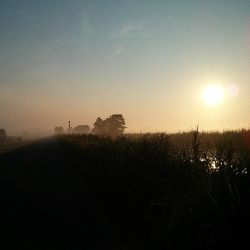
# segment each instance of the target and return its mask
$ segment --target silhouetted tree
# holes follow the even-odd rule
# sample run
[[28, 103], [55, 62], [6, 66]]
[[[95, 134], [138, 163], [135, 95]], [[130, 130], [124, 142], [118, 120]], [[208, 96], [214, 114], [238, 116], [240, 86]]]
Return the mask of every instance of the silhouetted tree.
[[90, 132], [90, 127], [87, 125], [79, 125], [77, 126], [73, 129], [73, 131], [74, 133], [79, 134], [89, 134]]
[[107, 129], [108, 136], [109, 135], [113, 137], [121, 136], [123, 133], [126, 127], [125, 124], [125, 120], [122, 114], [114, 114], [105, 120], [105, 126]]
[[125, 120], [122, 114], [114, 114], [107, 118], [108, 119], [102, 120], [101, 118], [97, 118], [96, 122], [94, 124], [93, 133], [99, 135], [107, 135], [112, 137], [116, 137], [122, 135], [126, 127], [125, 126]]
[[63, 127], [55, 127], [54, 130], [55, 134], [58, 135], [65, 133], [64, 132], [64, 131]]
[[7, 134], [5, 130], [6, 129], [0, 129], [0, 142], [3, 142], [7, 140]]
[[98, 135], [102, 135], [106, 134], [105, 123], [99, 116], [93, 125], [94, 126], [92, 132], [94, 134]]

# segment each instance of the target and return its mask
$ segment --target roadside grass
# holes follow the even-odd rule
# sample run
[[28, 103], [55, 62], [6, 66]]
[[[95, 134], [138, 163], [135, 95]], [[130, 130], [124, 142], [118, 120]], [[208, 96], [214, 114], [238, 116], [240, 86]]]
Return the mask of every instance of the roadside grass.
[[85, 190], [91, 198], [92, 206], [98, 215], [108, 226], [108, 230], [116, 244], [116, 249], [163, 249], [168, 246], [178, 248], [185, 247], [207, 249], [238, 247], [247, 242], [250, 229], [250, 142], [250, 131], [229, 131], [222, 133], [200, 133], [198, 127], [193, 131], [189, 133], [168, 135], [164, 133], [136, 135], [126, 135], [113, 140], [107, 137], [98, 137], [93, 135], [65, 136], [61, 138], [63, 144], [73, 156], [72, 171], [80, 190]]

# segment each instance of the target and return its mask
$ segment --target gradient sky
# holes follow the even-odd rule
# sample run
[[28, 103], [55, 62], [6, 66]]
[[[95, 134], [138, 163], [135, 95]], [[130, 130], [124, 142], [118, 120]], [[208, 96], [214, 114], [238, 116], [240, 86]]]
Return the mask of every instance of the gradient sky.
[[[9, 134], [19, 134], [28, 129], [39, 128], [44, 131], [51, 130], [57, 125], [67, 126], [67, 121], [71, 119], [72, 125], [85, 124], [92, 125], [99, 115], [104, 118], [114, 113], [122, 113], [127, 121], [128, 132], [167, 131], [189, 130], [199, 122], [201, 129], [220, 129], [249, 127], [250, 121], [250, 0], [242, 0], [103, 0], [0, 0], [0, 126], [6, 129]], [[230, 83], [239, 87], [239, 95], [234, 98], [227, 97], [219, 107], [208, 107], [199, 99], [202, 88], [211, 82], [215, 82], [226, 88]]]

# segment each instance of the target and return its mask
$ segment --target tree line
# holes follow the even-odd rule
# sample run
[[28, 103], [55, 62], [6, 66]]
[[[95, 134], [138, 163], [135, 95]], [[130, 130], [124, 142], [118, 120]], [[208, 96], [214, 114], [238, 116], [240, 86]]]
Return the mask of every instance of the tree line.
[[57, 135], [65, 133], [84, 134], [88, 134], [90, 133], [101, 136], [106, 136], [115, 137], [120, 136], [123, 134], [126, 127], [125, 124], [126, 126], [125, 120], [122, 114], [114, 114], [105, 119], [103, 119], [99, 117], [97, 118], [93, 125], [92, 131], [88, 125], [79, 125], [74, 128], [69, 127], [68, 129], [64, 130], [64, 128], [60, 126], [61, 127], [55, 127], [54, 131]]

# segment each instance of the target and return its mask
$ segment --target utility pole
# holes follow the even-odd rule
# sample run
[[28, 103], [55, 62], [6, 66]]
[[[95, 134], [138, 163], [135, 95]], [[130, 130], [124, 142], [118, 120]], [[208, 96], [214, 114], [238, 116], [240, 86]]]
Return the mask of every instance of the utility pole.
[[69, 123], [68, 132], [69, 135], [71, 131], [70, 132], [71, 128], [70, 125], [70, 121], [67, 123]]

